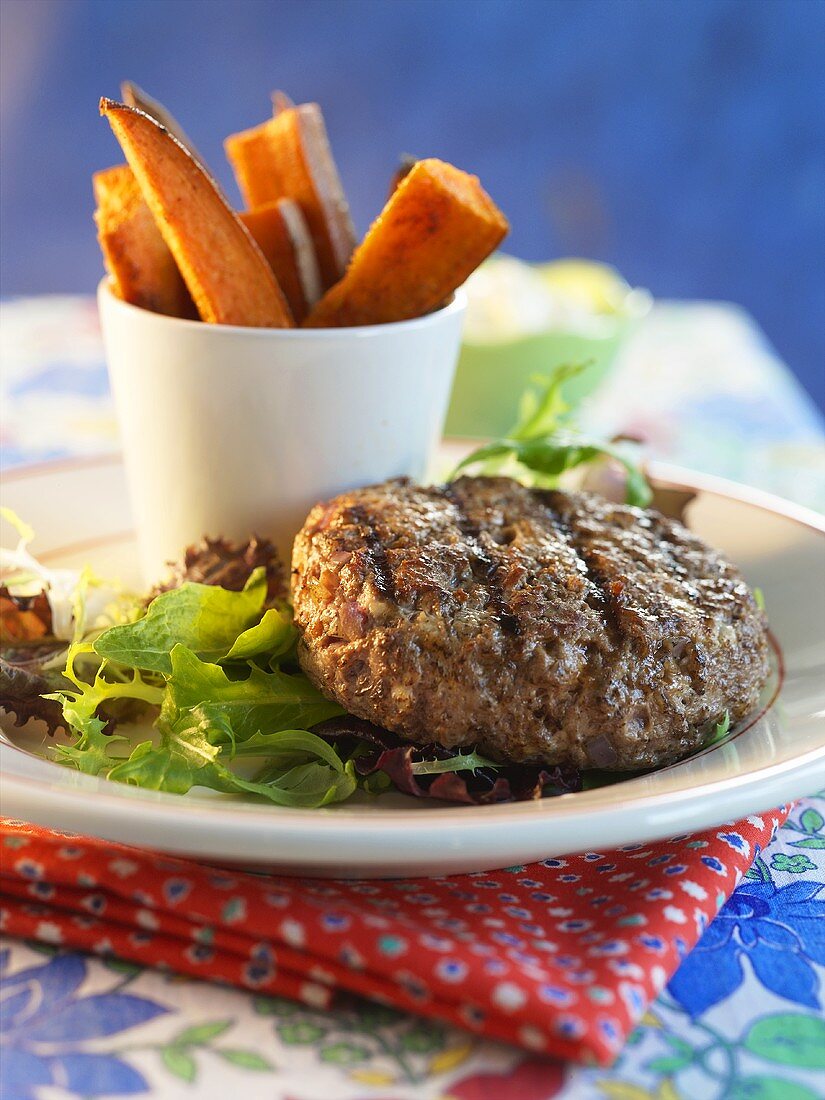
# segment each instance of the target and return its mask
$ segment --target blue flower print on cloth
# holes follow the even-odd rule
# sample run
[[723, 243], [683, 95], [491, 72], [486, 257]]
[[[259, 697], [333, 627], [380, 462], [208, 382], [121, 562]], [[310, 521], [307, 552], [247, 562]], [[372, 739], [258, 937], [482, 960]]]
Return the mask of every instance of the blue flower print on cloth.
[[59, 1086], [69, 1094], [84, 1097], [133, 1095], [147, 1090], [142, 1074], [116, 1056], [83, 1049], [87, 1042], [106, 1038], [148, 1022], [166, 1012], [165, 1008], [145, 998], [115, 991], [82, 996], [78, 992], [86, 977], [87, 961], [80, 955], [59, 955], [11, 975], [5, 974], [10, 952], [0, 954], [2, 973], [2, 995], [0, 999], [0, 1096], [5, 1100], [35, 1100], [42, 1086]]
[[710, 925], [695, 949], [684, 961], [669, 985], [671, 994], [695, 1017], [732, 994], [745, 980], [744, 966], [749, 965], [761, 985], [776, 995], [803, 1006], [817, 1008], [822, 1004], [819, 978], [811, 963], [825, 964], [825, 887], [813, 881], [797, 881], [778, 888], [771, 881], [743, 883]]

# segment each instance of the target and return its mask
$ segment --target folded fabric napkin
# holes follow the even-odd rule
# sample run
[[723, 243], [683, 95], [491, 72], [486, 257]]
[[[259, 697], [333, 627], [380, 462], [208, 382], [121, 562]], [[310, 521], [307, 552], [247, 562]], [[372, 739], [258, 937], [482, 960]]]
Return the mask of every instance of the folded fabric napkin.
[[0, 818], [0, 927], [9, 934], [77, 948], [299, 1000], [319, 1008], [330, 1006], [337, 991], [347, 991], [565, 1059], [610, 1064], [632, 1029], [788, 813], [787, 806], [764, 815], [660, 843], [627, 845], [612, 853], [585, 853], [497, 871], [448, 877], [381, 881], [310, 880], [221, 869], [91, 838], [58, 833]]

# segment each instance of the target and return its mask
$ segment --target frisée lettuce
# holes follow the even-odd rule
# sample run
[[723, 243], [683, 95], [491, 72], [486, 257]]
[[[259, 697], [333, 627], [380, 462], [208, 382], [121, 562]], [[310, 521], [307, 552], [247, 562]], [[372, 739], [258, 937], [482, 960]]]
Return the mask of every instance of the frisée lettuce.
[[[287, 607], [265, 607], [267, 588], [264, 568], [255, 569], [241, 592], [190, 582], [156, 597], [139, 620], [110, 627], [91, 642], [75, 642], [70, 648], [63, 676], [70, 686], [48, 696], [61, 704], [64, 721], [75, 737], [71, 744], [54, 746], [59, 761], [85, 772], [147, 788], [184, 793], [196, 785], [235, 794], [253, 793], [285, 806], [317, 806], [347, 798], [357, 786], [353, 765], [308, 728], [342, 713], [341, 708], [324, 698], [294, 666], [295, 631]], [[133, 744], [99, 715], [102, 705], [125, 698], [151, 709], [152, 735]], [[235, 767], [242, 761], [259, 761], [259, 769], [247, 777]], [[96, 663], [92, 676], [87, 671], [91, 660]]]

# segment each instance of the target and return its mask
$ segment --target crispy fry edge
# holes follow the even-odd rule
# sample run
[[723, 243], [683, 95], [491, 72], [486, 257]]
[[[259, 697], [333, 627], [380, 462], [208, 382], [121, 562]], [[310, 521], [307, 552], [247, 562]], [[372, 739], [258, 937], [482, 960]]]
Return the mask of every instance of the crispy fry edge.
[[[100, 113], [107, 119], [124, 151], [160, 231], [174, 257], [203, 320], [212, 323], [224, 323], [261, 327], [292, 327], [293, 321], [286, 300], [269, 265], [251, 235], [231, 207], [217, 184], [207, 171], [169, 131], [150, 115], [136, 108], [102, 97], [99, 105]], [[260, 274], [261, 284], [246, 287], [242, 293], [231, 277], [241, 277], [239, 261], [238, 270], [212, 270], [214, 258], [208, 255], [195, 235], [184, 230], [186, 218], [175, 214], [159, 194], [152, 172], [137, 149], [133, 122], [131, 130], [127, 121], [130, 116], [151, 126], [160, 140], [169, 142], [176, 151], [175, 156], [186, 158], [177, 166], [190, 174], [190, 186], [207, 208], [211, 205], [214, 212], [223, 223], [216, 222], [216, 230], [234, 236], [239, 247], [237, 259], [254, 270], [245, 272], [255, 280]], [[226, 274], [230, 276], [225, 296], [221, 285]], [[258, 290], [256, 301], [252, 290]]]

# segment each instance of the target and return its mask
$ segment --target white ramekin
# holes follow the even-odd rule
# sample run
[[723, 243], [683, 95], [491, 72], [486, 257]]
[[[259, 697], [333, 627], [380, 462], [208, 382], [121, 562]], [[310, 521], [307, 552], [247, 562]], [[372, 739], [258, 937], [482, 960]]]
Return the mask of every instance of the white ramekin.
[[458, 354], [465, 300], [460, 292], [448, 306], [425, 317], [398, 323], [339, 329], [263, 329], [216, 325], [172, 318], [129, 305], [117, 298], [104, 278], [97, 292], [107, 362], [117, 411], [145, 579], [154, 582], [187, 545], [207, 534], [245, 540], [252, 532], [271, 537], [288, 563], [292, 541], [312, 505], [343, 490], [396, 476], [425, 477], [442, 430]]

